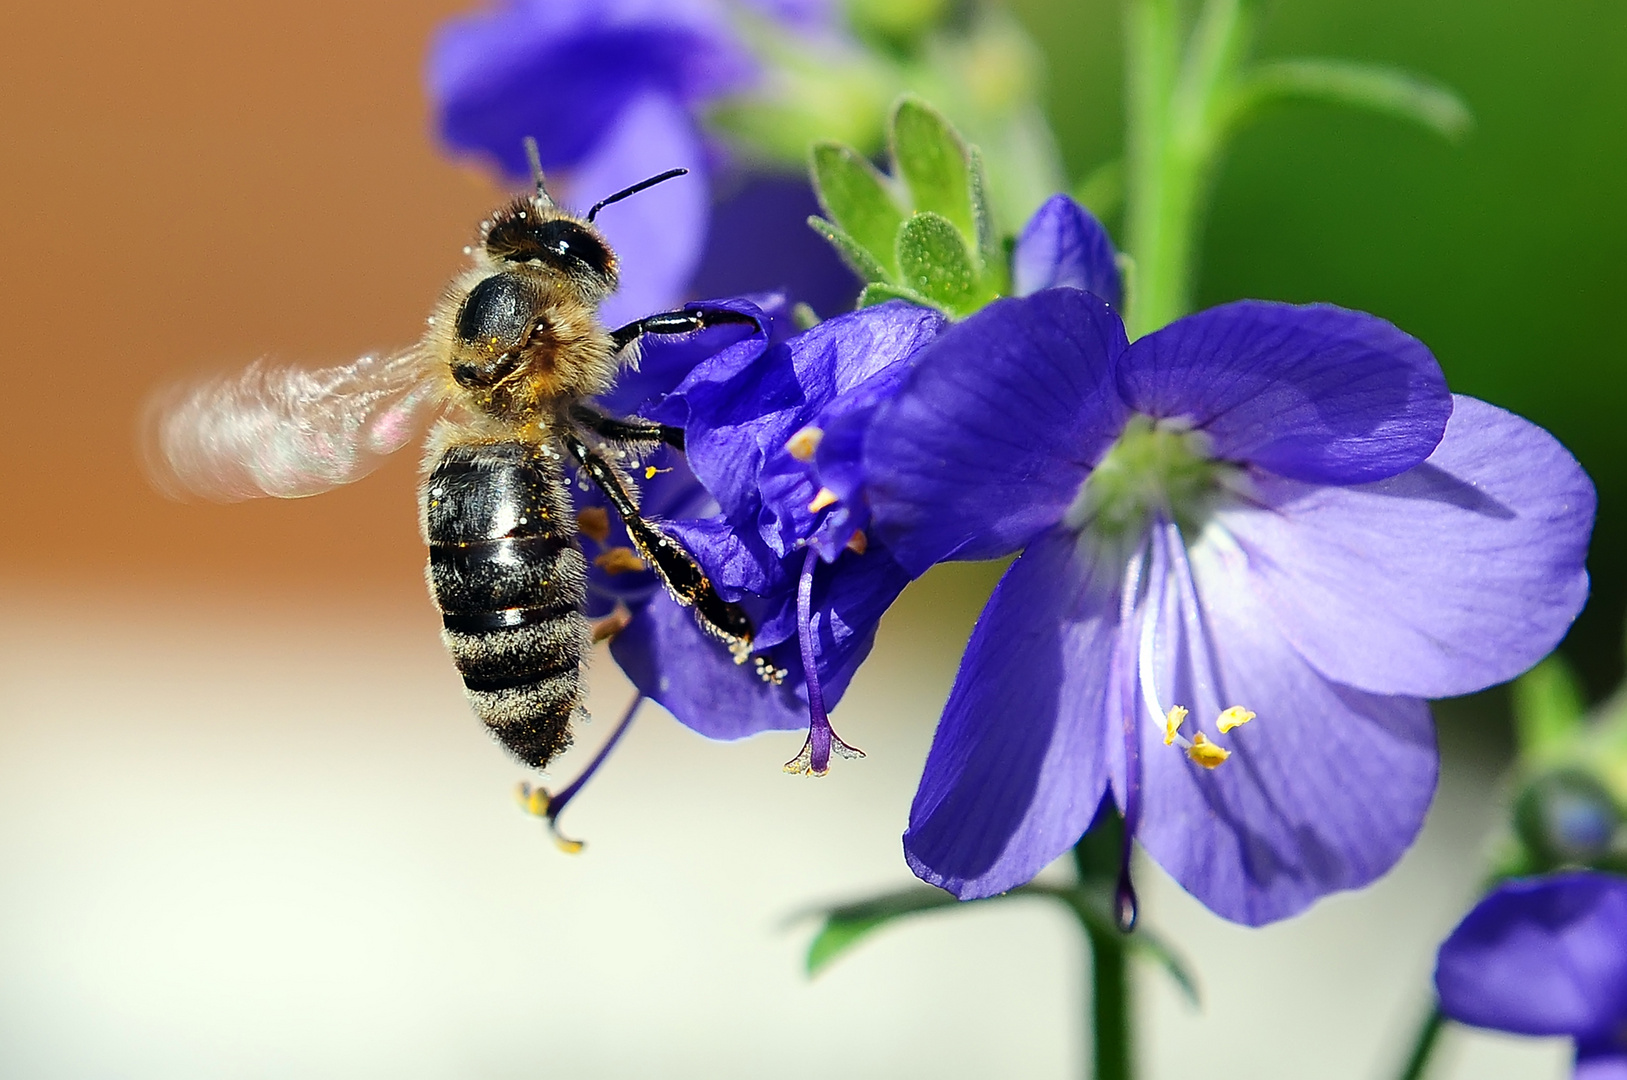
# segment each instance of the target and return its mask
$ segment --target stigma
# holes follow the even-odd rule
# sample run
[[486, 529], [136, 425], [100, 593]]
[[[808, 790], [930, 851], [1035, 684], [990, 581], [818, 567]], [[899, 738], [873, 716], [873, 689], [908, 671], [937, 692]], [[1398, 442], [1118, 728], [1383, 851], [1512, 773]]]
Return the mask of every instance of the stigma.
[[558, 832], [555, 820], [563, 805], [555, 806], [555, 798], [546, 790], [522, 781], [516, 791], [516, 799], [523, 811], [544, 821], [548, 824], [553, 841], [560, 851], [567, 854], [579, 854], [585, 846], [583, 841], [567, 838]]
[[[1190, 760], [1208, 770], [1216, 769], [1231, 756], [1231, 751], [1213, 741], [1200, 730], [1189, 739], [1179, 732], [1190, 711], [1177, 704], [1168, 710], [1165, 719], [1164, 742], [1166, 746], [1178, 745]], [[1221, 712], [1215, 723], [1219, 732], [1226, 733], [1254, 719], [1256, 714], [1241, 706], [1233, 706]]]

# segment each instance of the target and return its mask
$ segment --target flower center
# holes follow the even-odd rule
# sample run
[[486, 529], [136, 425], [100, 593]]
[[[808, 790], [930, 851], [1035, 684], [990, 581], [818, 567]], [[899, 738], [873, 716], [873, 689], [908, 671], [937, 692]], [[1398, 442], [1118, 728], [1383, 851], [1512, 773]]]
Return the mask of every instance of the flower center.
[[1132, 417], [1117, 440], [1083, 482], [1063, 521], [1077, 533], [1089, 528], [1104, 538], [1117, 539], [1141, 535], [1151, 514], [1160, 512], [1190, 535], [1196, 535], [1228, 473], [1236, 467], [1213, 459], [1209, 437], [1180, 418], [1159, 420], [1139, 414]]

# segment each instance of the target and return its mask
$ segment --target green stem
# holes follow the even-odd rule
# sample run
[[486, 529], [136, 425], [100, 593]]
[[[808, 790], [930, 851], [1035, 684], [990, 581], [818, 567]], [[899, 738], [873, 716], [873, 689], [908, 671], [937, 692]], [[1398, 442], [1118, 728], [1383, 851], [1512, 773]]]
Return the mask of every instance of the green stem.
[[1244, 0], [1206, 0], [1184, 52], [1177, 0], [1128, 0], [1126, 16], [1127, 48], [1126, 222], [1129, 252], [1135, 263], [1135, 285], [1128, 312], [1131, 337], [1141, 336], [1171, 322], [1189, 310], [1195, 251], [1215, 162], [1225, 136], [1238, 71], [1247, 50], [1252, 22]]
[[[1096, 1080], [1131, 1080], [1132, 1076], [1132, 1020], [1130, 1008], [1128, 953], [1124, 936], [1092, 918], [1076, 896], [1072, 903], [1090, 947], [1091, 987], [1092, 1077]], [[1123, 844], [1123, 823], [1116, 813], [1109, 813], [1082, 837], [1072, 851], [1081, 888], [1094, 880], [1113, 880]]]
[[1411, 1053], [1403, 1069], [1398, 1075], [1399, 1080], [1422, 1080], [1443, 1028], [1444, 1019], [1438, 1007], [1434, 1005], [1421, 1025], [1415, 1037]]
[[1131, 1080], [1132, 1070], [1130, 1001], [1126, 950], [1118, 936], [1099, 929], [1085, 928], [1091, 951], [1092, 989], [1091, 1016], [1093, 1027], [1093, 1080]]
[[1162, 324], [1147, 324], [1153, 307], [1167, 305], [1168, 286], [1162, 276], [1169, 261], [1162, 256], [1169, 244], [1165, 212], [1169, 179], [1166, 165], [1170, 104], [1179, 64], [1179, 24], [1176, 0], [1128, 0], [1126, 11], [1126, 196], [1125, 219], [1128, 252], [1135, 261], [1135, 291], [1129, 302], [1129, 323], [1133, 337]]

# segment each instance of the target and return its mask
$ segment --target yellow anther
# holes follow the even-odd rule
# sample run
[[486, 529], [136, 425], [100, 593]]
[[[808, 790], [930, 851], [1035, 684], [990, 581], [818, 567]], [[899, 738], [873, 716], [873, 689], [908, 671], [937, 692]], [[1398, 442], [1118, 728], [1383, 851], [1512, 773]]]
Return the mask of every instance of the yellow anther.
[[828, 488], [822, 487], [808, 506], [808, 510], [815, 513], [840, 501], [839, 496]]
[[602, 546], [610, 536], [610, 526], [608, 512], [602, 507], [588, 507], [578, 512], [576, 516], [577, 525], [580, 532]]
[[801, 428], [789, 438], [785, 445], [786, 450], [795, 459], [802, 462], [807, 462], [812, 460], [824, 436], [823, 430], [812, 425]]
[[1208, 740], [1204, 734], [1200, 732], [1194, 736], [1191, 746], [1185, 750], [1189, 758], [1206, 769], [1214, 769], [1230, 757], [1231, 752]]
[[1175, 742], [1179, 728], [1189, 712], [1185, 707], [1177, 705], [1168, 710], [1166, 721], [1166, 730], [1164, 740], [1166, 746], [1171, 745]]
[[866, 551], [868, 546], [867, 535], [861, 530], [856, 530], [849, 539], [846, 545], [846, 549], [858, 555], [863, 555]]
[[516, 787], [516, 799], [522, 809], [526, 812], [537, 817], [546, 817], [550, 798], [548, 792], [540, 787], [534, 788], [528, 783], [523, 781]]
[[609, 575], [614, 576], [622, 573], [639, 572], [646, 569], [646, 565], [631, 548], [618, 546], [607, 548], [594, 558], [594, 565]]
[[671, 472], [671, 469], [660, 469], [653, 466], [646, 466], [643, 477], [647, 480], [651, 480], [657, 475]]
[[1250, 721], [1255, 718], [1256, 714], [1240, 706], [1233, 706], [1220, 713], [1217, 723], [1219, 732], [1225, 733]]
[[584, 847], [584, 841], [569, 839], [560, 835], [556, 831], [553, 835], [553, 839], [558, 849], [565, 854], [574, 855], [580, 853]]

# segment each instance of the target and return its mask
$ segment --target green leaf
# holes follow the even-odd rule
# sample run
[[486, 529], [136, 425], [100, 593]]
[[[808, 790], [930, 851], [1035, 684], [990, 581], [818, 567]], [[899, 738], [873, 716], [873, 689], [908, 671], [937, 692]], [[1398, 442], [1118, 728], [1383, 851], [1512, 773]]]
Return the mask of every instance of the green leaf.
[[919, 97], [905, 95], [895, 106], [892, 122], [892, 151], [896, 173], [905, 183], [917, 212], [933, 212], [945, 218], [969, 241], [975, 244], [978, 233], [977, 217], [974, 201], [971, 156], [964, 142], [943, 116]]
[[1202, 1009], [1201, 993], [1195, 979], [1177, 953], [1160, 938], [1153, 935], [1150, 931], [1140, 930], [1130, 936], [1127, 943], [1131, 954], [1150, 961], [1163, 970], [1194, 1009]]
[[1586, 705], [1577, 677], [1564, 659], [1555, 652], [1513, 683], [1512, 708], [1517, 740], [1521, 757], [1531, 763], [1550, 763], [1564, 758], [1583, 730]]
[[824, 914], [824, 923], [810, 946], [805, 962], [809, 976], [816, 974], [870, 932], [896, 918], [960, 904], [952, 895], [942, 890], [923, 886], [911, 888], [865, 901], [834, 908]]
[[921, 885], [821, 912], [823, 924], [810, 945], [806, 960], [807, 973], [814, 976], [872, 932], [898, 919], [947, 908], [963, 911], [1022, 897], [1042, 897], [1062, 902], [1096, 940], [1113, 944], [1162, 968], [1196, 1008], [1201, 1002], [1196, 982], [1177, 953], [1157, 935], [1141, 927], [1128, 936], [1118, 932], [1112, 912], [1114, 886], [1106, 881], [1080, 886], [1060, 887], [1030, 884], [985, 900], [962, 902], [942, 890]]
[[866, 248], [833, 223], [817, 216], [809, 216], [808, 221], [809, 226], [831, 244], [854, 272], [867, 282], [889, 282], [892, 275]]
[[905, 221], [897, 235], [896, 254], [900, 283], [921, 294], [952, 313], [967, 314], [976, 309], [981, 291], [980, 276], [963, 234], [946, 218], [934, 212], [916, 213]]
[[932, 300], [910, 289], [882, 282], [873, 282], [865, 286], [855, 307], [862, 308], [873, 306], [893, 300], [903, 300], [919, 306], [939, 308]]
[[1231, 120], [1236, 123], [1265, 103], [1280, 100], [1313, 100], [1365, 109], [1416, 122], [1452, 141], [1460, 140], [1473, 127], [1473, 115], [1462, 100], [1445, 86], [1401, 70], [1356, 62], [1326, 59], [1281, 60], [1257, 66], [1242, 81], [1230, 107]]
[[850, 238], [869, 253], [878, 264], [896, 273], [894, 242], [906, 214], [880, 173], [857, 152], [841, 144], [821, 143], [814, 147], [811, 156], [811, 168], [814, 185], [825, 214]]

